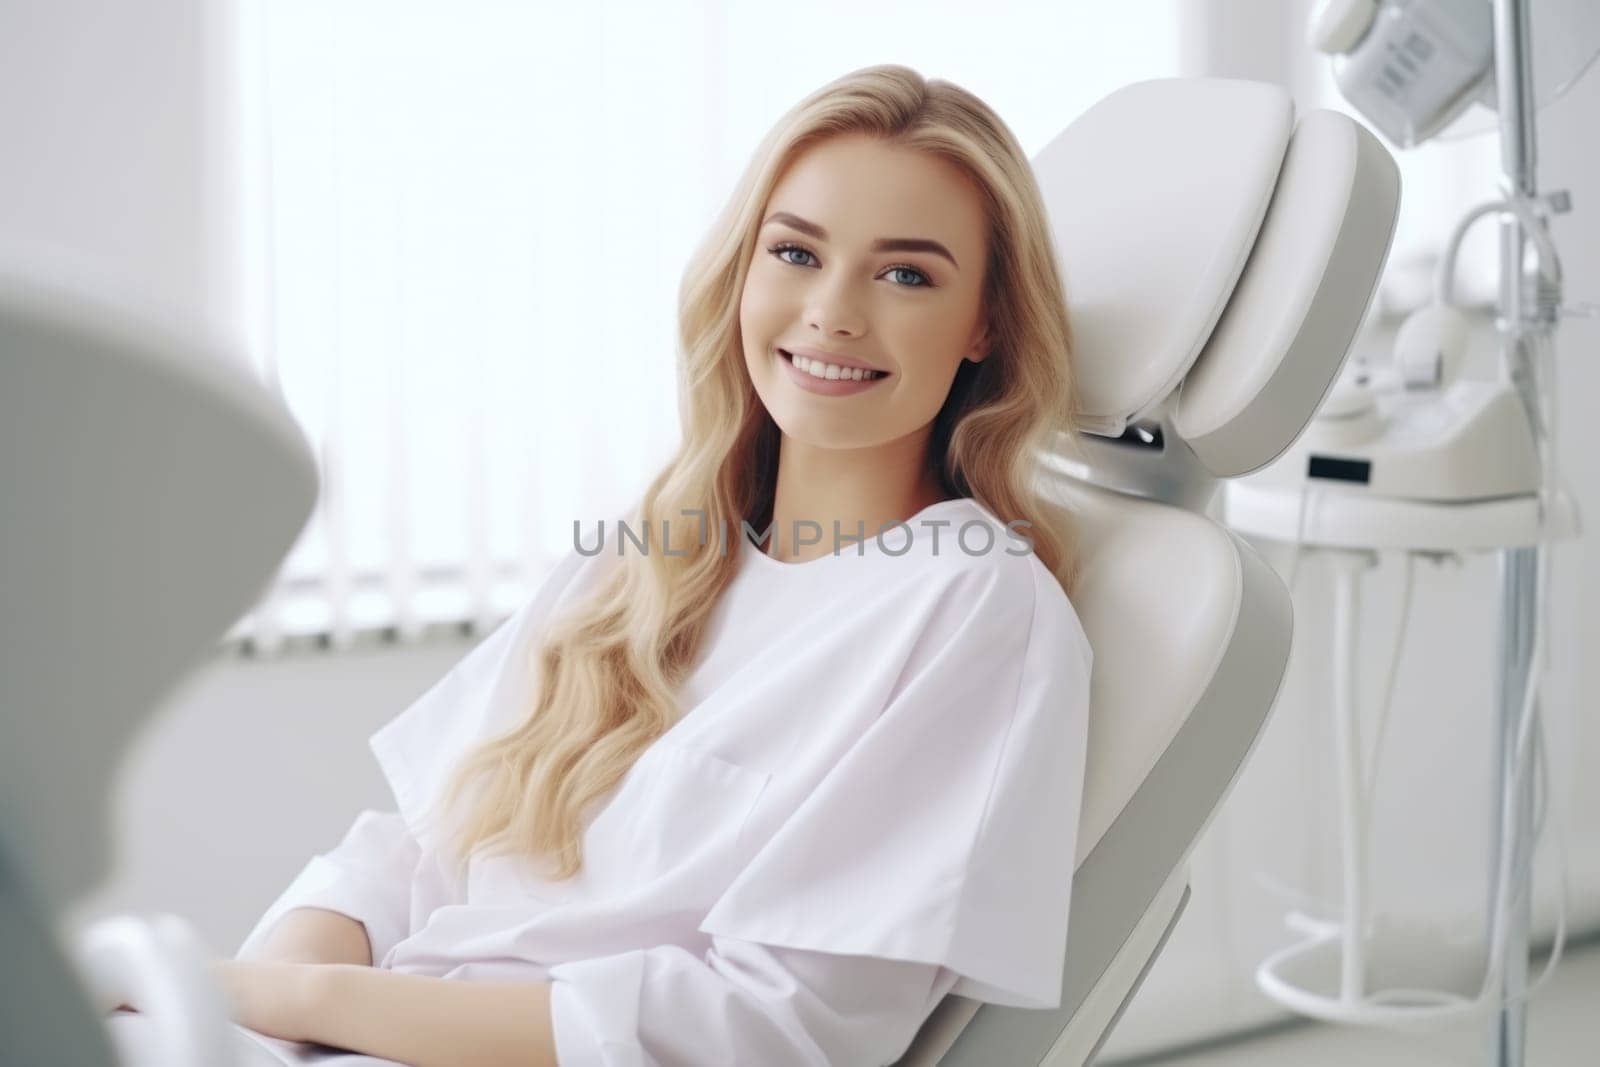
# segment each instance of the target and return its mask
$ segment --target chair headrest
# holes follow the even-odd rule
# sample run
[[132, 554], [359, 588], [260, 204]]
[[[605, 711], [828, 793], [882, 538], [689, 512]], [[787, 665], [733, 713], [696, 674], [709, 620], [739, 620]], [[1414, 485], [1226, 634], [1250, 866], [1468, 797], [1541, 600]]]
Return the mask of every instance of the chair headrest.
[[[1049, 210], [1073, 323], [1082, 426], [1093, 436], [1130, 442], [1129, 424], [1159, 424], [1162, 448], [1184, 445], [1185, 459], [1215, 477], [1240, 476], [1272, 462], [1303, 431], [1337, 376], [1373, 294], [1391, 242], [1399, 199], [1399, 173], [1387, 150], [1357, 122], [1335, 112], [1318, 109], [1294, 124], [1292, 100], [1278, 85], [1230, 79], [1188, 78], [1147, 81], [1120, 88], [1089, 109], [1035, 156], [1033, 165]], [[1091, 466], [1120, 450], [1089, 447]]]

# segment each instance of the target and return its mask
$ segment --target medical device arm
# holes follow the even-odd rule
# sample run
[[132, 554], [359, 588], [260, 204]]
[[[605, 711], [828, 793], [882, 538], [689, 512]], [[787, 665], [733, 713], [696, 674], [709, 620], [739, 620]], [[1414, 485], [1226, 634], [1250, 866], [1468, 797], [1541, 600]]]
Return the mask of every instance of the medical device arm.
[[341, 913], [321, 908], [303, 907], [290, 910], [274, 925], [264, 941], [249, 952], [241, 951], [238, 958], [267, 962], [371, 966], [373, 962], [369, 938], [363, 923]]

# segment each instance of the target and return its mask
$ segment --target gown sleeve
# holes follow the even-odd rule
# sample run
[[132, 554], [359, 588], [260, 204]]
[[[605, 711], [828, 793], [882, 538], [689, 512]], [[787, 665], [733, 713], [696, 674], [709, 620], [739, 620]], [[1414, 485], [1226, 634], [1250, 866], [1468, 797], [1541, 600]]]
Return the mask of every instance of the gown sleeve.
[[938, 601], [901, 678], [881, 714], [753, 856], [698, 927], [709, 935], [795, 949], [935, 964], [961, 975], [953, 992], [978, 1000], [1024, 1008], [1059, 1008], [1086, 756], [1092, 653], [1075, 611], [1053, 576], [1033, 557], [1005, 557], [1005, 562], [960, 574]]
[[574, 551], [558, 562], [527, 601], [481, 641], [425, 693], [371, 737], [369, 744], [396, 798], [396, 810], [362, 810], [335, 849], [314, 856], [256, 924], [238, 951], [239, 957], [254, 953], [283, 914], [296, 907], [317, 907], [338, 912], [361, 922], [367, 930], [374, 965], [411, 932], [412, 893], [422, 859], [437, 848], [436, 830], [422, 819], [442, 780], [466, 746], [507, 717], [525, 709], [534, 680], [532, 639], [558, 603], [574, 591], [574, 578], [590, 558]]
[[957, 980], [957, 975], [936, 965], [830, 955], [717, 938], [703, 957], [675, 944], [558, 965], [550, 970], [552, 1027], [558, 1062], [563, 1067], [845, 1067], [891, 1064], [904, 1054], [921, 1025]]
[[367, 932], [373, 964], [379, 963], [393, 946], [409, 934], [410, 880], [420, 858], [420, 850], [397, 812], [362, 810], [341, 841], [332, 850], [313, 856], [280, 897], [267, 909], [236, 954], [242, 959], [254, 954], [283, 915], [294, 908], [311, 907], [334, 911], [360, 922]]

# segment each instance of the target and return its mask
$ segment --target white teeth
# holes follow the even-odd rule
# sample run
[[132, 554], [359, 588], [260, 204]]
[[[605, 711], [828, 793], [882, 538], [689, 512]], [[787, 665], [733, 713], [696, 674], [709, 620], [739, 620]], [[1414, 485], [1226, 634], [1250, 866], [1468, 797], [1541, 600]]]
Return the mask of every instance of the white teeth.
[[881, 372], [869, 371], [858, 368], [848, 368], [809, 359], [803, 356], [792, 354], [792, 362], [799, 369], [815, 377], [830, 380], [842, 379], [859, 381], [875, 379], [882, 376]]

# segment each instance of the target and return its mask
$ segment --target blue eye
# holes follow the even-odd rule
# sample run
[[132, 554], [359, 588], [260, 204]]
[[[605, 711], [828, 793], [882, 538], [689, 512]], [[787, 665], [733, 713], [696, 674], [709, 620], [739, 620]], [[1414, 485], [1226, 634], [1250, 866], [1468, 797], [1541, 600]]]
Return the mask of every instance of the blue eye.
[[[929, 278], [923, 271], [905, 264], [897, 264], [887, 268], [885, 272], [904, 272], [915, 276], [921, 280], [919, 284], [904, 284], [899, 287], [906, 288], [931, 288], [935, 287]], [[809, 264], [800, 263], [784, 258], [784, 254], [791, 251], [815, 258], [809, 250], [797, 244], [786, 242], [770, 248], [769, 252], [774, 255], [782, 262], [796, 266], [805, 266]]]
[[788, 263], [791, 265], [802, 266], [806, 264], [798, 263], [784, 258], [784, 253], [791, 251], [799, 252], [808, 256], [813, 255], [809, 251], [797, 245], [789, 244], [781, 244], [769, 250], [773, 254], [782, 262]]

